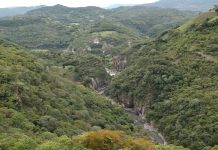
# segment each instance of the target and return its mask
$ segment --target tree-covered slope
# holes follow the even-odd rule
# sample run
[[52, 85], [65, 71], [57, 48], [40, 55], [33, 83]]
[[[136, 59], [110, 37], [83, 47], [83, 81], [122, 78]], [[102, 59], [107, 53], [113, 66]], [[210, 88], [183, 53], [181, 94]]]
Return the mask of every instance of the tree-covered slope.
[[[82, 30], [81, 31], [79, 27], [76, 32], [72, 33], [72, 37], [70, 46], [69, 47], [70, 50], [79, 51], [94, 51], [97, 53], [101, 52], [106, 53], [110, 53], [107, 51], [113, 51], [113, 49], [119, 49], [116, 47], [127, 47], [135, 41], [140, 40], [143, 36], [139, 34], [141, 33], [136, 32], [132, 29], [128, 28], [120, 23], [111, 21], [107, 19], [103, 19], [99, 21], [97, 21], [88, 25]], [[117, 50], [117, 53], [119, 53], [119, 50]]]
[[163, 31], [171, 29], [178, 26], [182, 24], [190, 18], [194, 16], [196, 14], [195, 12], [185, 11], [180, 11], [173, 9], [166, 9], [155, 7], [144, 6], [138, 5], [140, 6], [126, 7], [122, 7], [114, 9], [111, 10], [111, 14], [108, 15], [113, 18], [113, 20], [120, 22], [126, 26], [146, 35], [152, 37], [156, 37], [160, 35]]
[[67, 76], [67, 72], [61, 68], [48, 66], [49, 63], [39, 60], [32, 54], [26, 52], [19, 46], [4, 40], [0, 40], [0, 102], [0, 149], [5, 150], [116, 150], [120, 149], [139, 150], [172, 150], [188, 150], [182, 147], [170, 145], [165, 146], [157, 145], [150, 141], [146, 135], [139, 129], [133, 126], [133, 122], [120, 106], [113, 104], [95, 92], [79, 84], [74, 82]]
[[162, 131], [168, 142], [188, 147], [194, 150], [200, 150], [207, 146], [213, 146], [218, 144], [217, 138], [218, 98], [218, 74], [217, 70], [218, 64], [217, 48], [218, 38], [218, 18], [216, 12], [212, 11], [202, 14], [178, 28], [165, 32], [156, 40], [152, 42], [147, 42], [134, 46], [131, 55], [131, 59], [127, 68], [117, 77], [113, 81], [106, 92], [119, 102], [124, 104], [128, 107], [134, 107], [137, 112], [145, 115], [148, 121], [152, 122]]
[[[75, 35], [78, 35], [74, 32], [86, 30], [87, 31], [94, 24], [106, 20], [111, 23], [111, 27], [119, 25], [126, 28], [135, 34], [142, 33], [147, 36], [152, 36], [154, 37], [158, 35], [163, 31], [179, 25], [183, 23], [186, 20], [195, 14], [191, 12], [184, 12], [175, 10], [167, 9], [144, 7], [145, 6], [135, 7], [127, 7], [109, 10], [103, 9], [96, 7], [72, 8], [67, 7], [59, 5], [50, 7], [44, 7], [39, 9], [33, 10], [24, 15], [12, 17], [6, 17], [0, 19], [0, 36], [11, 41], [32, 49], [67, 49]], [[115, 35], [111, 35], [112, 40], [117, 37], [116, 33]], [[129, 39], [129, 36], [124, 33], [125, 39]], [[80, 38], [76, 39], [80, 41]], [[84, 41], [78, 42], [80, 43]]]
[[102, 57], [86, 52], [81, 53], [65, 52], [66, 53], [58, 52], [38, 51], [34, 51], [34, 54], [38, 57], [46, 61], [49, 66], [54, 66], [58, 67], [63, 68], [64, 71], [66, 71], [65, 76], [66, 77], [78, 83], [80, 83], [84, 85], [85, 86], [98, 90], [108, 85], [111, 79], [110, 75], [106, 71], [104, 62]]
[[[66, 136], [62, 136], [58, 137], [50, 133], [46, 133], [38, 137], [32, 137], [20, 134], [15, 135], [11, 137], [7, 137], [6, 140], [2, 140], [5, 136], [0, 136], [0, 142], [1, 140], [0, 146], [2, 149], [25, 150], [116, 150], [120, 149], [137, 150], [188, 150], [188, 149], [178, 146], [169, 145], [165, 146], [161, 145], [155, 145], [150, 141], [146, 139], [142, 138], [132, 137], [121, 131], [103, 130], [98, 131], [86, 132], [77, 136], [72, 136], [71, 138]], [[215, 150], [214, 148], [209, 150]]]
[[3, 40], [0, 40], [0, 89], [0, 135], [3, 136], [13, 134], [25, 134], [29, 136], [34, 136], [49, 132], [55, 135], [67, 135], [69, 136], [76, 135], [85, 131], [100, 129], [116, 129], [128, 131], [133, 130], [132, 123], [133, 123], [126, 113], [117, 106], [112, 104], [101, 96], [97, 95], [94, 91], [90, 90], [79, 84], [77, 84], [68, 78], [62, 76], [67, 73], [62, 69], [57, 67], [48, 67], [42, 62], [38, 61], [36, 57], [30, 54], [25, 52], [17, 46]]

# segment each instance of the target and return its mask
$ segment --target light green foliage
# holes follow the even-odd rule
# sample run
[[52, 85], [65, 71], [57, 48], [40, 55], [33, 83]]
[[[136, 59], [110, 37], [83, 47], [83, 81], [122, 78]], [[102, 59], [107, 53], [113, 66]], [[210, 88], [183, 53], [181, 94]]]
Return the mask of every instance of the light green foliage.
[[211, 150], [218, 150], [218, 145], [215, 146], [210, 149]]
[[36, 148], [37, 144], [34, 140], [26, 136], [22, 137], [24, 138], [18, 139], [18, 140], [15, 144], [14, 142], [14, 147], [11, 149], [16, 150], [34, 150]]
[[[72, 139], [66, 136], [62, 136], [57, 138], [56, 138], [50, 141], [46, 141], [38, 146], [36, 149], [37, 150], [76, 150], [77, 146], [78, 148], [78, 150], [80, 146], [82, 148], [82, 145], [77, 144], [79, 145], [74, 144], [76, 145], [74, 145]], [[86, 150], [84, 149], [86, 148], [82, 149], [81, 150]]]
[[9, 150], [7, 149], [14, 150], [35, 150], [36, 146], [37, 148], [37, 143], [34, 138], [29, 137], [23, 134], [17, 133], [12, 134], [8, 133], [1, 133], [0, 136], [0, 149], [2, 149]]
[[188, 150], [190, 149], [186, 148], [180, 146], [168, 145], [163, 145], [165, 146], [161, 145], [157, 145], [159, 146], [156, 146], [156, 150]]

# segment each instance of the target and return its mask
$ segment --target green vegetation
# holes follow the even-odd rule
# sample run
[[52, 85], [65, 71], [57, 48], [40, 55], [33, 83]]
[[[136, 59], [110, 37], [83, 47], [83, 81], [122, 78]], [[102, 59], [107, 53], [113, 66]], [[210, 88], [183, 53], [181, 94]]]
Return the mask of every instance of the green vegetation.
[[6, 141], [2, 140], [3, 136], [0, 137], [0, 148], [4, 149], [23, 150], [116, 150], [120, 149], [137, 150], [155, 150], [155, 145], [149, 141], [141, 138], [134, 138], [127, 135], [123, 132], [119, 131], [101, 130], [100, 131], [88, 132], [82, 134], [77, 136], [72, 136], [74, 137], [70, 138], [66, 136], [62, 136], [58, 137], [50, 133], [45, 133], [42, 135], [36, 138], [31, 137], [17, 134], [12, 136], [9, 141], [5, 142]]
[[180, 146], [169, 145], [165, 146], [160, 145], [156, 147], [156, 150], [190, 150], [188, 148], [184, 148]]
[[66, 26], [59, 21], [52, 20], [52, 18], [42, 16], [32, 15], [26, 15], [22, 16], [18, 16], [14, 18], [2, 18], [0, 21], [1, 31], [0, 29], [1, 35], [1, 37], [5, 37], [4, 38], [22, 45], [22, 46], [30, 48], [51, 49], [63, 49], [67, 47], [69, 43], [70, 39], [71, 31], [74, 28], [66, 28]]
[[[0, 55], [1, 59], [0, 64], [1, 71], [0, 76], [0, 119], [1, 123], [0, 130], [0, 149], [5, 150], [116, 150], [120, 149], [137, 150], [155, 150], [156, 146], [137, 129], [132, 126], [133, 122], [123, 110], [119, 106], [113, 105], [102, 97], [97, 95], [96, 93], [74, 82], [64, 75], [66, 73], [63, 69], [56, 67], [48, 67], [46, 62], [40, 61], [33, 55], [24, 51], [18, 46], [12, 43], [0, 39]], [[158, 149], [167, 149], [172, 146], [162, 147], [158, 145]], [[118, 129], [124, 131], [101, 130], [102, 129]], [[134, 137], [135, 133], [138, 138]], [[182, 149], [180, 146], [178, 150]], [[124, 132], [127, 131], [128, 135]]]
[[104, 19], [96, 22], [92, 24], [83, 30], [81, 32], [78, 27], [78, 31], [73, 33], [71, 44], [69, 48], [78, 51], [84, 50], [88, 51], [92, 51], [94, 53], [98, 53], [96, 52], [103, 51], [104, 53], [108, 53], [108, 51], [113, 51], [114, 48], [117, 53], [119, 53], [119, 47], [125, 46], [126, 48], [128, 45], [128, 41], [131, 42], [138, 40], [142, 37], [140, 34], [126, 27], [121, 24], [117, 23]]
[[120, 107], [112, 104], [102, 97], [97, 95], [94, 91], [87, 89], [83, 86], [74, 82], [67, 77], [63, 77], [65, 73], [63, 69], [56, 67], [49, 67], [38, 61], [35, 56], [23, 51], [16, 45], [0, 40], [0, 67], [1, 71], [0, 76], [0, 119], [1, 123], [0, 130], [0, 137], [10, 137], [11, 133], [16, 138], [16, 133], [19, 136], [40, 136], [49, 132], [48, 136], [57, 136], [66, 135], [70, 136], [79, 134], [85, 131], [100, 129], [118, 129], [130, 132], [134, 130], [132, 125], [133, 121], [124, 112]]
[[217, 70], [218, 64], [217, 43], [218, 37], [218, 25], [216, 12], [212, 11], [200, 15], [179, 28], [164, 32], [157, 40], [136, 45], [132, 49], [131, 59], [127, 68], [116, 78], [112, 82], [106, 93], [119, 102], [124, 104], [128, 107], [133, 107], [139, 114], [145, 114], [148, 121], [152, 121], [162, 132], [168, 142], [178, 145], [182, 145], [190, 148], [194, 150], [201, 150], [205, 147], [210, 146], [214, 146], [218, 144], [217, 138], [218, 96], [218, 74]]
[[109, 84], [111, 78], [106, 71], [104, 67], [104, 63], [101, 57], [98, 56], [93, 54], [87, 53], [76, 53], [68, 52], [64, 53], [58, 52], [43, 52], [45, 51], [40, 52], [36, 51], [35, 54], [39, 57], [46, 61], [47, 60], [49, 60], [48, 65], [52, 67], [53, 66], [59, 67], [64, 69], [64, 77], [66, 77], [72, 80], [80, 83], [86, 86], [94, 89], [97, 90], [102, 88]]
[[112, 14], [109, 16], [115, 19], [112, 20], [120, 22], [124, 25], [137, 31], [151, 37], [157, 37], [164, 31], [178, 26], [182, 24], [190, 18], [194, 16], [197, 13], [195, 12], [180, 11], [173, 9], [164, 9], [156, 7], [138, 6], [134, 6], [136, 7], [123, 7], [115, 9], [112, 10]]
[[[25, 47], [32, 49], [64, 50], [72, 47], [72, 43], [76, 43], [75, 47], [83, 49], [84, 44], [93, 40], [89, 38], [95, 36], [99, 33], [101, 35], [108, 41], [110, 41], [115, 44], [119, 44], [123, 39], [127, 39], [125, 42], [135, 38], [140, 32], [146, 35], [153, 36], [157, 36], [163, 31], [179, 25], [194, 15], [194, 13], [188, 12], [182, 12], [174, 10], [169, 10], [157, 8], [152, 8], [140, 6], [140, 7], [123, 8], [112, 10], [107, 10], [96, 7], [75, 8], [71, 8], [59, 5], [49, 7], [43, 7], [39, 9], [33, 10], [24, 15], [12, 17], [0, 18], [0, 36], [5, 39], [15, 42]], [[111, 36], [104, 37], [106, 35], [98, 32], [109, 31], [113, 31], [114, 29], [116, 33]], [[106, 23], [103, 22], [107, 19]], [[141, 36], [137, 36], [138, 39]]]
[[[218, 44], [218, 23], [217, 8], [206, 13], [202, 13], [185, 24], [181, 24], [196, 13], [167, 9], [153, 8], [145, 6], [125, 7], [109, 10], [94, 7], [76, 8], [70, 8], [59, 5], [52, 7], [45, 7], [31, 11], [24, 15], [13, 17], [0, 18], [0, 36], [10, 41], [0, 40], [0, 149], [6, 150], [121, 150], [217, 150], [218, 128], [217, 122], [218, 114]], [[148, 129], [141, 129], [139, 125], [144, 125], [143, 118], [162, 133], [170, 145], [154, 145], [147, 136], [154, 132], [143, 133]], [[114, 77], [110, 76], [111, 72], [119, 73]], [[106, 87], [105, 94], [111, 98], [101, 96]], [[125, 110], [121, 105], [132, 109]], [[155, 40], [146, 36], [157, 37]], [[17, 42], [20, 46], [11, 42]], [[130, 111], [136, 111], [135, 115]], [[116, 102], [122, 105], [113, 104]]]

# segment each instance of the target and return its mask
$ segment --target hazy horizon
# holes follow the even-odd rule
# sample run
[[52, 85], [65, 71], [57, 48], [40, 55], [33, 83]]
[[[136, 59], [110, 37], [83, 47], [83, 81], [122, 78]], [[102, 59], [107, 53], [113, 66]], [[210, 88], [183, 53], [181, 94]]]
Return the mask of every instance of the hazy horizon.
[[113, 5], [121, 4], [122, 5], [136, 4], [141, 4], [150, 3], [158, 1], [159, 0], [133, 0], [135, 1], [129, 0], [106, 0], [102, 1], [98, 0], [93, 0], [89, 1], [85, 0], [75, 0], [71, 1], [67, 0], [40, 0], [22, 1], [23, 2], [16, 0], [9, 0], [1, 2], [1, 4], [0, 8], [5, 8], [22, 7], [38, 6], [41, 5], [52, 6], [58, 4], [70, 7], [78, 7], [95, 6], [102, 7], [104, 8]]

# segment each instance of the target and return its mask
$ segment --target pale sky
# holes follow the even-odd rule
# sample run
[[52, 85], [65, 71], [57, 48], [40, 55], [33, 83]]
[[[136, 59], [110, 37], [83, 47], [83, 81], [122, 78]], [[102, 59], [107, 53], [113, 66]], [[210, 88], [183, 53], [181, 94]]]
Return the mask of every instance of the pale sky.
[[25, 6], [29, 6], [46, 5], [51, 6], [53, 5], [60, 4], [71, 7], [76, 7], [93, 6], [105, 7], [109, 6], [113, 4], [142, 4], [154, 2], [159, 0], [0, 0], [0, 8], [10, 7]]

